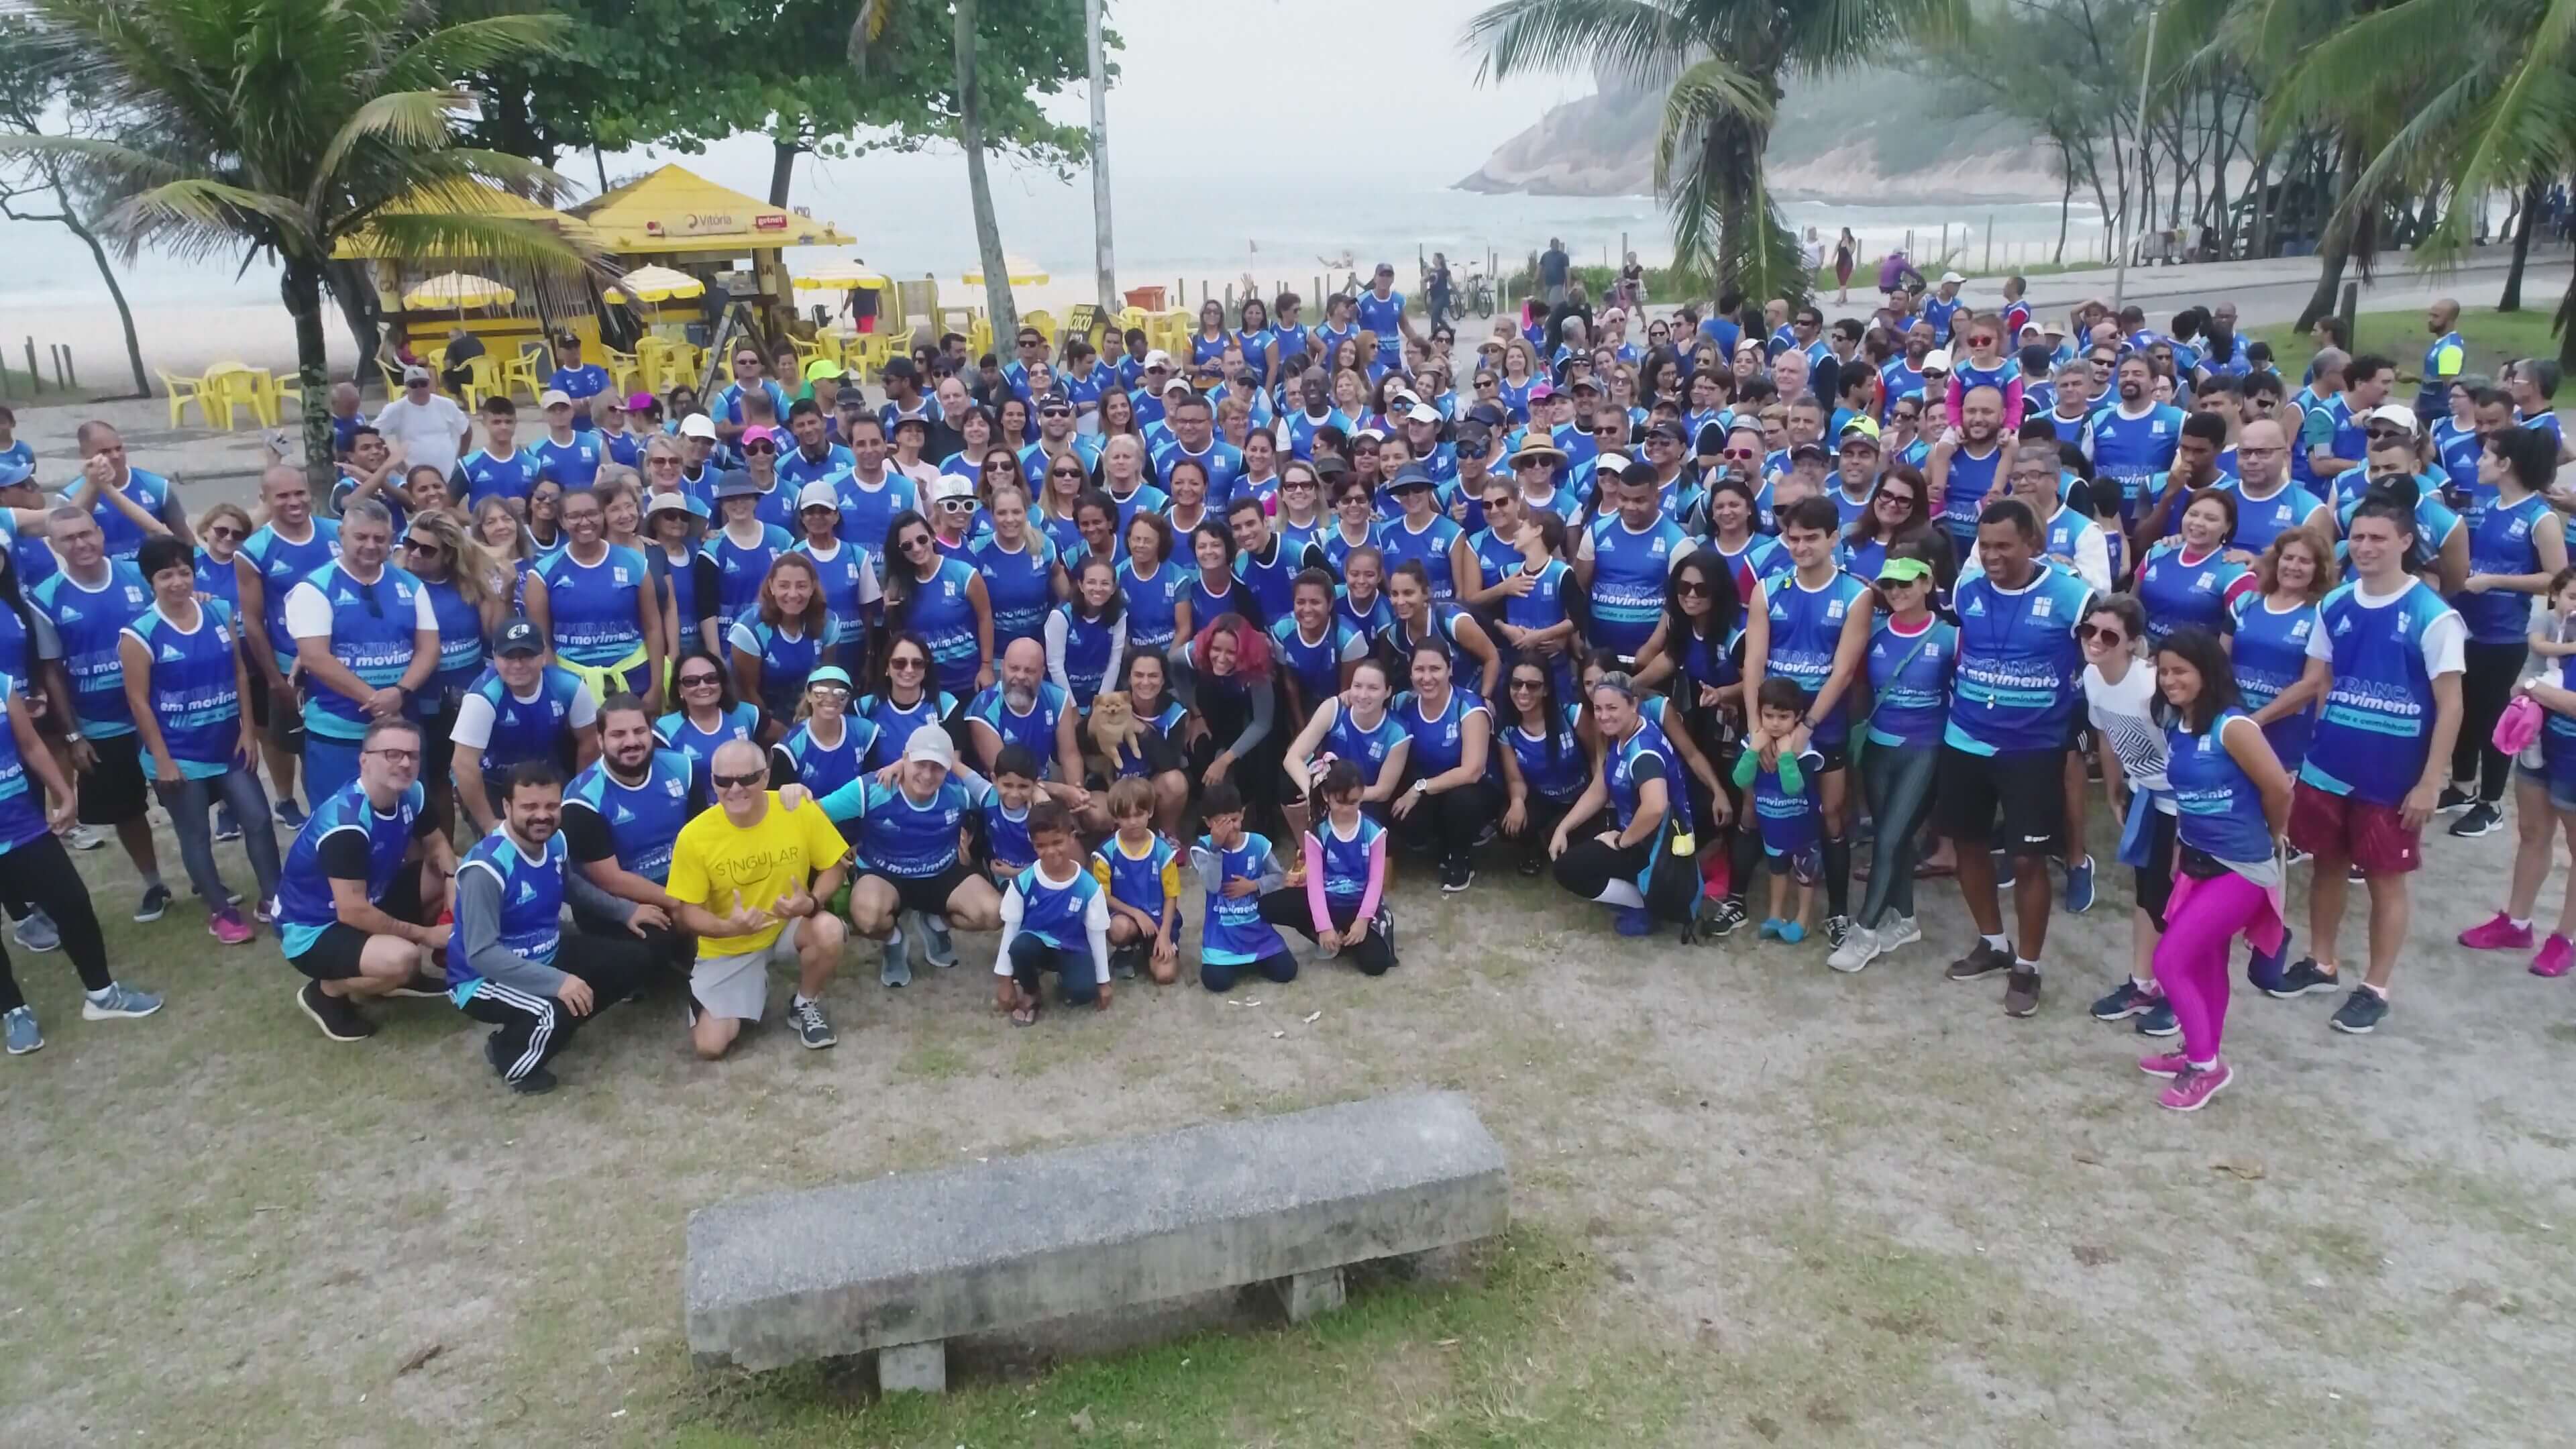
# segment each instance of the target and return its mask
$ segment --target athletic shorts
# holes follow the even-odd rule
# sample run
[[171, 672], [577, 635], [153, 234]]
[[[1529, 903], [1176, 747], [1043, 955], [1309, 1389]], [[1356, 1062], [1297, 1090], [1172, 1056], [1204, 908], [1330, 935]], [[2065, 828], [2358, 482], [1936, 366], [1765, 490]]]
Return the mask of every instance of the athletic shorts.
[[723, 956], [699, 956], [690, 969], [690, 993], [701, 1011], [713, 1016], [756, 1023], [764, 1016], [769, 965], [776, 963], [795, 968], [798, 963], [797, 943], [802, 917], [788, 919], [774, 941], [762, 950]]
[[1939, 832], [1964, 846], [2002, 843], [2014, 857], [2054, 854], [2063, 835], [2065, 818], [2064, 749], [2049, 749], [1978, 755], [1944, 744], [1936, 768], [1934, 821]]
[[304, 726], [299, 702], [281, 711], [273, 707], [273, 692], [266, 684], [263, 676], [253, 670], [251, 696], [247, 703], [250, 722], [268, 744], [285, 753], [300, 754]]
[[880, 870], [870, 869], [862, 872], [858, 880], [877, 879], [885, 882], [897, 892], [900, 910], [917, 911], [930, 916], [946, 916], [951, 898], [958, 887], [978, 874], [975, 868], [961, 859], [939, 873], [926, 877], [911, 878], [896, 876]]
[[[305, 952], [288, 958], [290, 964], [310, 979], [321, 981], [351, 979], [361, 975], [360, 960], [367, 943], [372, 939], [369, 933], [336, 921], [326, 927]], [[395, 919], [414, 924], [426, 924], [419, 896], [420, 873], [417, 863], [407, 863], [396, 872], [394, 883], [376, 906]]]
[[2367, 875], [2409, 874], [2421, 866], [2420, 829], [2403, 825], [2398, 807], [2324, 791], [2302, 780], [2296, 784], [2288, 831], [2292, 846], [2316, 856], [2347, 858]]
[[2152, 865], [2133, 868], [2133, 891], [2137, 906], [2147, 914], [2160, 933], [2168, 928], [2167, 912], [2178, 868], [2178, 816], [2150, 807], [2145, 828], [2150, 832], [2147, 844]]
[[142, 743], [139, 734], [131, 732], [107, 737], [92, 737], [88, 740], [97, 758], [92, 770], [77, 774], [75, 785], [78, 821], [84, 825], [113, 826], [143, 817], [150, 801], [150, 790], [141, 766]]

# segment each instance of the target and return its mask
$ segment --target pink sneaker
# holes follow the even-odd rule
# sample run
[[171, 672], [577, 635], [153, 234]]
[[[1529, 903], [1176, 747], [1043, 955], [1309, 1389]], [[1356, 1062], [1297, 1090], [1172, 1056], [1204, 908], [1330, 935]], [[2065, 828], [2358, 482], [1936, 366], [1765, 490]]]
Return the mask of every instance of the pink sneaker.
[[2566, 975], [2576, 964], [2576, 944], [2563, 935], [2552, 933], [2543, 944], [2528, 968], [2531, 974], [2548, 979]]
[[255, 932], [241, 918], [236, 909], [224, 908], [210, 912], [208, 923], [209, 932], [225, 945], [245, 944], [254, 939]]
[[2464, 947], [2482, 950], [2509, 950], [2530, 949], [2534, 939], [2530, 926], [2515, 926], [2500, 912], [2487, 921], [2460, 933], [2456, 940]]
[[2222, 1060], [2206, 1071], [2187, 1068], [2158, 1098], [2159, 1105], [2170, 1110], [2185, 1112], [2198, 1110], [2220, 1091], [2232, 1083], [2232, 1069]]
[[2188, 1068], [2188, 1058], [2183, 1052], [2147, 1056], [2138, 1060], [2139, 1069], [2149, 1075], [2169, 1079], [2179, 1078]]

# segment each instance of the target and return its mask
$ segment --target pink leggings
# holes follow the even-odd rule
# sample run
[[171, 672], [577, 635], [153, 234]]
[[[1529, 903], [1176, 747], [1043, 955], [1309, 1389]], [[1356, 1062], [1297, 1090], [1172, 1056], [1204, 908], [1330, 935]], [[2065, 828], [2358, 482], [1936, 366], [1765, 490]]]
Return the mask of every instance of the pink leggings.
[[2271, 912], [2267, 891], [2231, 870], [2212, 878], [2195, 880], [2169, 915], [2169, 922], [2154, 953], [2154, 975], [2174, 1010], [2188, 1059], [2205, 1063], [2219, 1055], [2230, 991], [2229, 968], [2232, 942]]

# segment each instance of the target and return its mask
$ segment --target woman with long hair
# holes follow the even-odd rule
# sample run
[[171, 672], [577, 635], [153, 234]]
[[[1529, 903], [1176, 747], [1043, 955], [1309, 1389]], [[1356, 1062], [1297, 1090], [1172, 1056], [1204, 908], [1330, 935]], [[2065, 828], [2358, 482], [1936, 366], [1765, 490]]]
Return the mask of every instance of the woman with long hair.
[[1460, 605], [1438, 603], [1431, 597], [1429, 575], [1418, 560], [1408, 560], [1394, 567], [1384, 589], [1390, 616], [1373, 641], [1392, 667], [1402, 666], [1408, 673], [1417, 648], [1426, 640], [1436, 640], [1447, 651], [1473, 663], [1473, 682], [1478, 697], [1500, 684], [1501, 652], [1483, 626]]
[[1126, 618], [1115, 566], [1105, 558], [1086, 556], [1075, 566], [1072, 596], [1049, 612], [1043, 628], [1050, 681], [1066, 692], [1078, 710], [1087, 715], [1106, 681], [1120, 677], [1127, 649]]
[[1955, 562], [1944, 568], [1943, 561], [1954, 557], [1946, 531], [1933, 526], [1928, 501], [1928, 485], [1919, 470], [1900, 462], [1884, 469], [1867, 509], [1846, 529], [1838, 549], [1843, 567], [1857, 577], [1873, 578], [1899, 545], [1936, 542], [1937, 552], [1931, 559], [1936, 588], [1947, 589], [1955, 575]]
[[1194, 716], [1172, 693], [1170, 667], [1163, 655], [1139, 653], [1128, 656], [1122, 681], [1138, 733], [1133, 747], [1123, 745], [1109, 761], [1110, 782], [1130, 778], [1146, 780], [1152, 788], [1156, 829], [1168, 839], [1177, 840], [1190, 793], [1185, 747]]
[[2154, 972], [2178, 1021], [2184, 1050], [2151, 1055], [2138, 1062], [2142, 1071], [2172, 1082], [2158, 1097], [2159, 1105], [2177, 1111], [2195, 1111], [2233, 1081], [2234, 1072], [2221, 1056], [2232, 941], [2243, 934], [2262, 958], [2277, 959], [2287, 951], [2287, 933], [2283, 924], [2281, 854], [2291, 807], [2292, 783], [2260, 729], [2242, 709], [2227, 657], [2216, 636], [2194, 625], [2172, 631], [2157, 647], [2155, 665], [2165, 731], [2168, 786], [2178, 804], [2178, 867], [2166, 911], [2167, 927], [2154, 952]]
[[994, 642], [997, 652], [1016, 640], [1041, 638], [1046, 616], [1071, 589], [1050, 537], [1030, 526], [1026, 493], [1015, 484], [996, 482], [990, 497], [991, 531], [975, 541], [970, 558], [985, 587], [993, 622]]
[[1183, 456], [1173, 456], [1165, 468], [1165, 484], [1170, 500], [1163, 513], [1177, 538], [1188, 538], [1203, 524], [1216, 516], [1209, 508], [1209, 479], [1207, 469], [1199, 461]]
[[996, 407], [995, 445], [1026, 446], [1037, 439], [1033, 411], [1026, 400], [1013, 396], [1002, 399]]
[[1111, 438], [1128, 437], [1142, 441], [1143, 433], [1137, 419], [1133, 398], [1123, 390], [1111, 389], [1104, 392], [1098, 416], [1100, 420], [1099, 436], [1104, 446]]
[[1256, 623], [1263, 617], [1255, 594], [1233, 569], [1238, 547], [1232, 534], [1222, 521], [1212, 516], [1187, 534], [1194, 570], [1180, 600], [1176, 626], [1181, 633], [1193, 633], [1198, 623], [1235, 613]]
[[875, 727], [874, 743], [862, 762], [865, 769], [876, 770], [898, 762], [912, 733], [927, 724], [943, 724], [959, 710], [959, 700], [935, 685], [935, 661], [929, 643], [915, 633], [890, 633], [886, 639], [884, 664], [875, 691], [860, 701], [858, 714]]
[[[994, 681], [994, 632], [990, 602], [982, 579], [968, 561], [941, 553], [928, 521], [909, 508], [894, 516], [888, 527], [884, 586], [888, 629], [919, 635], [932, 651], [936, 688], [959, 699], [970, 699]], [[963, 733], [962, 720], [951, 720], [953, 733]]]
[[2333, 545], [2316, 531], [2300, 526], [2279, 533], [2253, 566], [2259, 588], [2240, 593], [2232, 604], [2222, 642], [2227, 645], [2243, 703], [2260, 726], [2285, 769], [2295, 772], [2304, 760], [2316, 720], [2322, 684], [2307, 676], [2307, 643], [2316, 628], [2319, 603], [2336, 584]]
[[1279, 369], [1278, 340], [1271, 324], [1269, 306], [1258, 296], [1247, 296], [1241, 302], [1238, 315], [1239, 327], [1234, 339], [1240, 349], [1244, 367], [1260, 378], [1260, 385], [1266, 388], [1275, 380]]
[[735, 678], [742, 697], [759, 702], [766, 716], [761, 730], [765, 741], [776, 742], [805, 691], [806, 680], [826, 659], [838, 636], [812, 558], [791, 552], [776, 559], [761, 584], [757, 608], [734, 623], [728, 635]]
[[1501, 752], [1507, 803], [1500, 822], [1501, 833], [1521, 845], [1520, 874], [1534, 878], [1548, 868], [1547, 844], [1589, 780], [1591, 760], [1580, 739], [1581, 708], [1560, 694], [1556, 674], [1535, 659], [1516, 659], [1506, 678], [1507, 705], [1498, 722], [1505, 748]]
[[1300, 731], [1321, 702], [1333, 698], [1344, 687], [1353, 662], [1367, 654], [1367, 640], [1354, 628], [1335, 618], [1333, 577], [1321, 568], [1307, 568], [1292, 578], [1290, 608], [1272, 623], [1269, 630], [1288, 695], [1290, 717]]
[[1059, 562], [1068, 564], [1085, 546], [1075, 512], [1084, 495], [1092, 489], [1091, 475], [1078, 452], [1070, 452], [1045, 462], [1041, 491], [1028, 513], [1028, 522], [1050, 543]]
[[684, 655], [674, 667], [675, 709], [657, 718], [654, 732], [663, 745], [689, 757], [695, 790], [712, 799], [709, 765], [718, 746], [736, 740], [757, 743], [761, 725], [759, 706], [739, 700], [734, 692], [733, 674], [717, 655], [693, 651]]
[[559, 663], [584, 678], [597, 700], [623, 691], [640, 694], [651, 708], [658, 697], [662, 669], [660, 624], [643, 555], [608, 542], [602, 502], [590, 489], [565, 494], [557, 508], [563, 545], [546, 554], [526, 579], [524, 608]]
[[[403, 541], [402, 566], [419, 580], [428, 594], [439, 628], [440, 664], [425, 686], [424, 704], [433, 710], [424, 722], [422, 779], [441, 782], [449, 780], [454, 748], [452, 734], [460, 701], [489, 663], [489, 645], [511, 613], [506, 571], [473, 541], [452, 514], [434, 510], [413, 515]], [[444, 787], [429, 790], [428, 813], [443, 825], [452, 821], [452, 792]]]
[[473, 510], [472, 536], [487, 554], [510, 571], [512, 608], [518, 610], [525, 577], [532, 568], [538, 551], [528, 529], [502, 498], [488, 497]]
[[[2534, 944], [2533, 920], [2538, 896], [2553, 869], [2556, 838], [2563, 833], [2576, 839], [2576, 717], [2567, 713], [2576, 703], [2568, 692], [2563, 653], [2541, 653], [2536, 674], [2516, 686], [2546, 711], [2541, 736], [2518, 757], [2515, 786], [2517, 845], [2504, 909], [2458, 936], [2461, 946], [2480, 950], [2521, 950]], [[2552, 579], [2531, 629], [2534, 646], [2557, 646], [2576, 614], [2576, 568], [2562, 568]], [[2532, 974], [2555, 978], [2576, 965], [2576, 889], [2570, 890], [2555, 929], [2540, 946], [2529, 967]]]
[[2493, 745], [2493, 733], [2528, 659], [2527, 635], [2533, 600], [2569, 561], [2564, 521], [2544, 495], [2555, 477], [2558, 453], [2554, 440], [2529, 428], [2511, 428], [2487, 436], [2479, 452], [2476, 476], [2479, 491], [2493, 495], [2471, 511], [2468, 570], [2462, 591], [2451, 600], [2466, 625], [2461, 721], [2452, 756], [2449, 785], [2436, 808], [2466, 807], [2449, 829], [2453, 836], [2473, 839], [2501, 828], [2500, 804], [2511, 773], [2511, 761]]
[[1495, 399], [1517, 424], [1526, 425], [1530, 422], [1530, 390], [1540, 380], [1535, 352], [1525, 339], [1515, 336], [1505, 343], [1500, 370], [1500, 379]]
[[[2122, 823], [2122, 856], [2134, 866], [2130, 969], [2126, 978], [2092, 1006], [2096, 1020], [2116, 1021], [2138, 1016], [2141, 1035], [2169, 1035], [2173, 1029], [2171, 1010], [2157, 989], [2151, 968], [2174, 881], [2175, 801], [2166, 779], [2166, 745], [2145, 643], [2149, 625], [2135, 596], [2097, 595], [2078, 629], [2086, 664], [2080, 678], [2104, 791], [2114, 817]], [[2069, 829], [2069, 861], [2082, 849], [2082, 837]]]
[[1215, 298], [1207, 298], [1199, 309], [1196, 328], [1190, 337], [1190, 362], [1194, 371], [1199, 366], [1220, 362], [1232, 337], [1226, 326], [1225, 309]]
[[1482, 698], [1453, 683], [1450, 650], [1441, 642], [1426, 638], [1415, 643], [1408, 658], [1411, 688], [1397, 700], [1392, 713], [1411, 741], [1405, 768], [1405, 784], [1388, 807], [1397, 832], [1438, 855], [1440, 887], [1444, 893], [1462, 892], [1473, 884], [1472, 847], [1496, 816], [1494, 787], [1487, 768], [1495, 716]]
[[536, 551], [541, 554], [559, 548], [564, 540], [560, 517], [560, 506], [564, 491], [561, 484], [549, 478], [540, 478], [532, 488], [526, 499], [526, 527]]
[[[1731, 820], [1739, 822], [1728, 857], [1704, 848], [1702, 859], [1711, 870], [1720, 858], [1731, 862], [1727, 900], [1740, 906], [1751, 885], [1761, 843], [1730, 770], [1751, 712], [1742, 674], [1746, 601], [1738, 592], [1735, 572], [1703, 549], [1685, 554], [1666, 577], [1663, 616], [1640, 651], [1631, 682], [1638, 706], [1666, 737], [1679, 765], [1671, 782], [1683, 793], [1693, 817], [1713, 832]], [[1662, 699], [1651, 692], [1666, 685]]]
[[2133, 588], [2146, 613], [2148, 643], [2157, 642], [2174, 629], [2187, 626], [2215, 633], [2239, 594], [2255, 586], [2247, 567], [2227, 557], [2227, 544], [2235, 529], [2236, 505], [2231, 492], [2209, 486], [2192, 493], [2180, 512], [2176, 540], [2152, 545], [2141, 559]]
[[1956, 664], [1958, 628], [1931, 610], [1937, 583], [1928, 562], [1901, 554], [1882, 562], [1875, 580], [1880, 611], [1864, 659], [1869, 705], [1855, 719], [1854, 731], [1862, 741], [1861, 786], [1876, 828], [1867, 883], [1846, 940], [1827, 957], [1830, 968], [1847, 973], [1864, 969], [1871, 960], [1922, 939], [1913, 893], [1917, 844], [1930, 810]]
[[[1737, 598], [1750, 597], [1756, 580], [1783, 577], [1795, 567], [1777, 538], [1757, 532], [1758, 509], [1753, 489], [1744, 479], [1730, 472], [1713, 476], [1708, 483], [1704, 506], [1709, 527], [1706, 547], [1715, 551], [1729, 572]], [[1740, 431], [1728, 439], [1729, 449], [1737, 447], [1743, 435]]]
[[1205, 786], [1231, 780], [1265, 821], [1278, 801], [1278, 782], [1286, 740], [1275, 728], [1277, 681], [1269, 639], [1242, 614], [1229, 611], [1200, 626], [1188, 642], [1172, 650], [1173, 692], [1192, 712], [1185, 746], [1194, 783]]

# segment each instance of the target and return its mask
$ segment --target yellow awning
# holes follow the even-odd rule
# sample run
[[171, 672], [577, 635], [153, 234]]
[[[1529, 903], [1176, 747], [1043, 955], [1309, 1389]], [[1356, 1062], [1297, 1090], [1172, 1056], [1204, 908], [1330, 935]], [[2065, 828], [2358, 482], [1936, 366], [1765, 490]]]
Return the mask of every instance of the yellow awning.
[[892, 284], [887, 277], [855, 262], [833, 261], [799, 269], [792, 278], [792, 285], [799, 290], [845, 291], [857, 288], [884, 289]]
[[617, 254], [734, 254], [789, 247], [854, 245], [856, 240], [828, 224], [715, 184], [679, 166], [666, 165], [641, 178], [571, 208], [571, 214], [591, 226], [602, 249]]
[[630, 298], [656, 303], [668, 300], [694, 298], [705, 294], [705, 284], [698, 278], [671, 268], [649, 265], [626, 272], [615, 285], [604, 292], [604, 299], [613, 304], [625, 304]]
[[428, 279], [404, 293], [402, 300], [406, 308], [425, 310], [460, 310], [509, 305], [516, 297], [515, 290], [490, 279], [468, 273], [450, 272]]
[[[438, 213], [486, 214], [503, 218], [544, 222], [578, 245], [596, 244], [590, 228], [576, 218], [495, 187], [478, 183], [460, 183], [444, 192], [416, 192], [384, 208], [387, 212], [409, 214]], [[386, 255], [380, 239], [372, 231], [364, 229], [340, 241], [333, 252], [336, 259], [374, 258]], [[451, 253], [441, 247], [428, 255], [445, 256]], [[475, 255], [468, 250], [454, 255]]]

